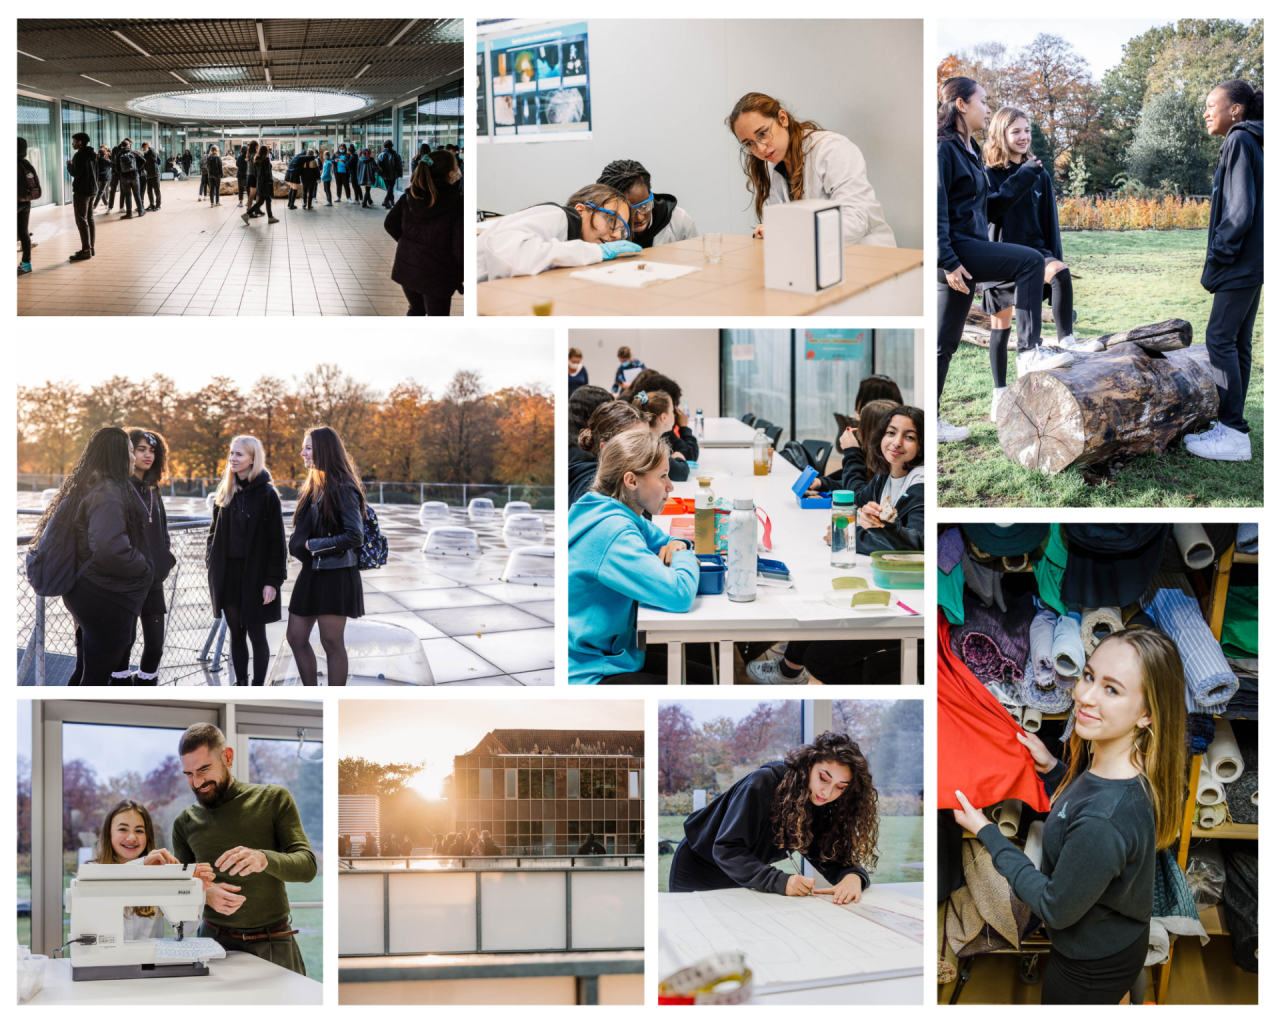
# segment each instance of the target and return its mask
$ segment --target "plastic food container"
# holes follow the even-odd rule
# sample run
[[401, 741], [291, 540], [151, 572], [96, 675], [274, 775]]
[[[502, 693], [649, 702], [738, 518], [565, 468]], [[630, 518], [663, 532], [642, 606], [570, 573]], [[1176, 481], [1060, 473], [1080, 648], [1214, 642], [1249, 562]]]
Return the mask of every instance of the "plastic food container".
[[429, 501], [421, 504], [419, 514], [419, 521], [421, 526], [428, 528], [430, 523], [447, 520], [449, 516], [449, 507], [444, 501]]
[[913, 551], [879, 551], [870, 553], [874, 582], [877, 587], [889, 589], [924, 589], [924, 552]]
[[17, 994], [19, 1003], [24, 1003], [30, 1000], [42, 990], [44, 977], [45, 964], [48, 959], [47, 955], [37, 954], [33, 954], [17, 960]]
[[500, 578], [504, 582], [515, 584], [554, 587], [554, 549], [549, 547], [526, 547], [513, 551]]
[[726, 573], [726, 566], [724, 560], [721, 556], [713, 554], [703, 554], [697, 556], [700, 569], [699, 584], [697, 594], [721, 594], [725, 591]]
[[476, 530], [464, 527], [432, 527], [429, 532], [421, 550], [426, 555], [472, 557], [478, 556], [480, 552]]
[[470, 501], [468, 507], [468, 512], [469, 516], [472, 520], [483, 519], [489, 519], [493, 517], [495, 513], [495, 508], [492, 499], [486, 498], [475, 498]]
[[695, 541], [695, 521], [693, 517], [678, 517], [671, 520], [669, 531], [671, 537], [686, 540], [692, 546]]
[[504, 520], [511, 518], [512, 515], [529, 513], [532, 511], [530, 503], [523, 501], [508, 501], [503, 508], [503, 514]]
[[668, 498], [661, 514], [664, 515], [680, 515], [693, 513], [695, 510], [695, 499], [691, 498], [669, 497]]

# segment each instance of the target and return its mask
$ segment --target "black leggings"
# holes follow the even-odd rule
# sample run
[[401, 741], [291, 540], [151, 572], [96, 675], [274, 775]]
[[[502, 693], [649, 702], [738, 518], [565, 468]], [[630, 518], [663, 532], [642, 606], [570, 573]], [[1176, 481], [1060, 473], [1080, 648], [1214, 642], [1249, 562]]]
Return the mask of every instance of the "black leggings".
[[67, 686], [111, 685], [112, 673], [128, 654], [132, 644], [132, 633], [135, 617], [132, 610], [78, 584], [62, 600], [76, 624], [75, 636], [76, 664]]
[[[142, 627], [143, 651], [138, 664], [138, 672], [150, 675], [157, 672], [163, 656], [165, 631], [165, 617], [164, 613], [150, 615], [144, 614], [135, 619], [129, 645], [115, 670], [119, 674], [125, 674], [129, 672], [132, 649], [137, 639], [138, 626]], [[139, 679], [141, 685], [156, 685], [156, 679]], [[124, 682], [121, 678], [116, 682]]]
[[299, 674], [305, 686], [318, 686], [318, 663], [309, 639], [313, 628], [318, 624], [321, 644], [325, 652], [327, 664], [327, 686], [346, 686], [348, 671], [348, 662], [344, 639], [346, 616], [325, 615], [313, 616], [301, 616], [290, 613], [286, 636], [298, 667]]
[[246, 177], [237, 175], [237, 196], [238, 202], [242, 202], [248, 191], [248, 185]]
[[963, 293], [950, 288], [940, 268], [938, 274], [937, 295], [938, 336], [937, 340], [938, 396], [940, 400], [951, 359], [960, 344], [966, 318], [972, 305], [974, 285], [979, 282], [1014, 280], [1016, 289], [1015, 306], [1019, 353], [1028, 351], [1040, 346], [1043, 293], [1044, 256], [1028, 247], [965, 239], [953, 240], [953, 247], [962, 264], [972, 277], [964, 281], [970, 292]]
[[1133, 987], [1138, 972], [1143, 970], [1149, 943], [1149, 933], [1145, 928], [1129, 947], [1102, 958], [1083, 960], [1067, 957], [1056, 948], [1051, 951], [1043, 973], [1041, 1005], [1116, 1005]]
[[230, 640], [231, 662], [236, 686], [248, 685], [248, 675], [249, 649], [252, 644], [254, 670], [252, 686], [263, 686], [270, 661], [270, 650], [267, 639], [265, 623], [243, 624], [240, 619], [240, 608], [236, 606], [223, 608]]
[[331, 181], [324, 181], [322, 182], [326, 198], [326, 203], [332, 203]]
[[1003, 388], [1007, 386], [1007, 344], [1010, 331], [1008, 328], [991, 330], [989, 344], [989, 357], [994, 387]]
[[335, 172], [336, 187], [339, 201], [343, 198], [344, 189], [349, 199], [351, 199], [350, 172]]
[[1252, 359], [1252, 336], [1263, 286], [1258, 285], [1250, 288], [1221, 290], [1215, 293], [1205, 336], [1213, 377], [1219, 396], [1218, 420], [1225, 426], [1246, 433], [1251, 430], [1244, 416], [1244, 405], [1250, 380]]
[[29, 232], [29, 220], [31, 208], [31, 202], [19, 201], [18, 206], [17, 236], [22, 246], [22, 262], [30, 264], [31, 260], [31, 242]]
[[409, 305], [406, 316], [451, 316], [451, 309], [452, 297], [456, 289], [452, 287], [440, 288], [424, 293], [411, 290], [407, 286], [401, 285]]
[[[601, 681], [602, 685], [636, 684], [643, 685], [666, 685], [669, 660], [667, 644], [655, 644], [646, 649], [644, 663], [640, 671], [604, 676]], [[687, 645], [685, 664], [686, 683], [711, 685], [715, 678], [711, 665], [695, 662], [694, 657], [695, 648], [703, 645]], [[732, 672], [734, 666], [730, 665], [727, 670]]]
[[265, 202], [266, 212], [268, 217], [272, 217], [271, 203], [274, 189], [273, 182], [267, 182], [265, 187], [258, 187], [257, 194], [255, 199], [248, 212], [253, 213], [260, 212]]

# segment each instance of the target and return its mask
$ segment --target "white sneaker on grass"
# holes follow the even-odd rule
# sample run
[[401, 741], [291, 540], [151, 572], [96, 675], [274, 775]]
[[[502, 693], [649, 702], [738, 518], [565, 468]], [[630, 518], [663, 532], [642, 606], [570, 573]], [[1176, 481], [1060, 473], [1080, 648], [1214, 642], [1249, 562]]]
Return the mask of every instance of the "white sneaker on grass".
[[1218, 423], [1214, 432], [1194, 438], [1188, 438], [1186, 448], [1193, 454], [1206, 459], [1221, 461], [1251, 461], [1251, 442], [1248, 434]]
[[939, 418], [937, 425], [938, 443], [958, 442], [967, 440], [969, 436], [968, 428], [954, 426], [944, 419]]
[[1078, 339], [1072, 334], [1057, 340], [1056, 345], [1059, 348], [1069, 352], [1092, 353], [1104, 351], [1106, 346], [1100, 341], [1096, 339]]
[[799, 675], [792, 677], [783, 676], [781, 668], [784, 659], [780, 656], [772, 659], [754, 661], [747, 664], [746, 671], [749, 678], [757, 683], [767, 685], [807, 685], [809, 681], [809, 675], [806, 669], [801, 668]]
[[1016, 359], [1018, 374], [1021, 377], [1034, 372], [1039, 372], [1071, 366], [1075, 359], [1071, 353], [1051, 346], [1042, 345], [1028, 351], [1018, 353]]
[[1218, 421], [1214, 421], [1211, 427], [1204, 431], [1198, 434], [1190, 434], [1184, 435], [1183, 439], [1184, 445], [1189, 447], [1193, 442], [1200, 443], [1206, 442], [1216, 438], [1219, 436], [1223, 428]]
[[997, 422], [997, 418], [998, 408], [1001, 400], [1008, 388], [1006, 387], [993, 388], [991, 408], [989, 417], [992, 422]]

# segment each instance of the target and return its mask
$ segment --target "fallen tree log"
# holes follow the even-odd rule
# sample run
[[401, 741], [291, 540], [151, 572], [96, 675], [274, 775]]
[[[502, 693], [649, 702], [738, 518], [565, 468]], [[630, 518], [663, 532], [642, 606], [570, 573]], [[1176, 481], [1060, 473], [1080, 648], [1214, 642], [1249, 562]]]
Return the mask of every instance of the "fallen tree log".
[[1076, 354], [1074, 365], [1061, 369], [1032, 373], [1011, 384], [999, 407], [997, 422], [999, 441], [1007, 457], [1023, 466], [1053, 475], [1073, 465], [1089, 466], [1115, 457], [1163, 452], [1181, 436], [1207, 427], [1218, 414], [1218, 394], [1211, 375], [1207, 349], [1203, 346], [1163, 353], [1150, 353], [1128, 341], [1098, 354]]
[[[965, 327], [962, 333], [962, 340], [980, 347], [989, 348], [991, 316], [983, 311], [980, 301], [972, 305], [966, 317]], [[1045, 306], [1042, 311], [1042, 325], [1051, 325], [1055, 324], [1051, 307]], [[1010, 351], [1016, 348], [1016, 329], [1010, 333], [1009, 344]]]
[[1127, 342], [1132, 342], [1148, 352], [1165, 352], [1188, 348], [1192, 343], [1192, 327], [1189, 322], [1179, 319], [1171, 319], [1159, 323], [1140, 326], [1129, 330], [1100, 336], [1090, 340], [1100, 341], [1108, 349]]

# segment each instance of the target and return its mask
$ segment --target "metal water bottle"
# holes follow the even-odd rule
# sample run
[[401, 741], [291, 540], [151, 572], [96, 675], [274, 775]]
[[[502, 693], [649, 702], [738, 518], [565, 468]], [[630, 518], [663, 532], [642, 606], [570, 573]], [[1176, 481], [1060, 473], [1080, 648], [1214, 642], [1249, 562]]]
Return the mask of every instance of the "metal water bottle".
[[757, 520], [753, 498], [734, 498], [733, 509], [729, 517], [726, 586], [728, 600], [735, 602], [748, 602], [756, 600], [757, 584]]

